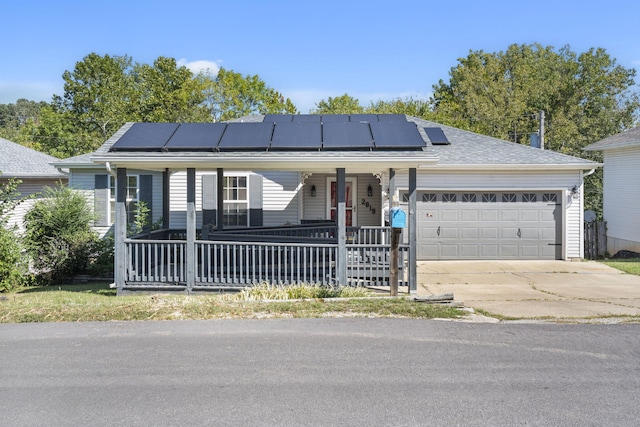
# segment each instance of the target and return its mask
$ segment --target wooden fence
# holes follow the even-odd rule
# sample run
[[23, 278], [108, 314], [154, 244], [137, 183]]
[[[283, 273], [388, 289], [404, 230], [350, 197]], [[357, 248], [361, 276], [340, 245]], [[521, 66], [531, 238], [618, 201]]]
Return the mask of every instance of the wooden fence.
[[604, 257], [607, 250], [606, 227], [606, 221], [593, 221], [584, 223], [584, 255], [586, 259], [592, 260]]

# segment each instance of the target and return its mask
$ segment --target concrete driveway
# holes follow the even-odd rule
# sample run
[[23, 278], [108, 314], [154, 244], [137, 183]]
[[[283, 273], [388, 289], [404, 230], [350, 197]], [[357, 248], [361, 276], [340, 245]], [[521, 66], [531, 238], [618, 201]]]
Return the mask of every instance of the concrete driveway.
[[575, 262], [567, 261], [430, 261], [418, 263], [418, 296], [453, 293], [455, 301], [463, 302], [466, 307], [484, 310], [495, 315], [523, 319], [542, 319], [573, 320], [607, 316], [640, 316], [640, 276], [626, 274], [600, 263], [592, 261]]

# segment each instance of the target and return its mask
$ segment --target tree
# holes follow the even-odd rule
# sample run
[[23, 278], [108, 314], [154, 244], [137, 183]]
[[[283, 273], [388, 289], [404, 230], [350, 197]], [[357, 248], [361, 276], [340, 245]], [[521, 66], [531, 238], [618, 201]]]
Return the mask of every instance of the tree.
[[21, 130], [28, 122], [38, 123], [41, 109], [49, 105], [47, 102], [37, 102], [21, 98], [17, 100], [15, 104], [0, 104], [0, 137], [6, 138], [15, 142], [24, 143], [28, 143], [31, 141], [23, 141]]
[[73, 71], [64, 71], [63, 76], [64, 83], [64, 96], [54, 96], [55, 111], [67, 114], [77, 127], [86, 133], [97, 133], [102, 141], [106, 140], [110, 136], [127, 121], [135, 117], [136, 105], [134, 82], [131, 75], [132, 69], [132, 58], [127, 56], [100, 56], [94, 52], [84, 57], [82, 61], [77, 62]]
[[10, 178], [7, 182], [0, 183], [0, 292], [10, 291], [25, 281], [27, 270], [25, 261], [22, 256], [22, 248], [14, 226], [9, 228], [8, 221], [8, 216], [22, 199], [18, 196], [17, 187], [21, 181]]
[[270, 87], [256, 75], [248, 75], [244, 77], [240, 74], [221, 67], [214, 80], [203, 74], [198, 77], [206, 83], [205, 96], [205, 104], [214, 121], [224, 121], [252, 114], [296, 114], [299, 112], [289, 98], [285, 99], [283, 95]]
[[634, 83], [635, 70], [618, 66], [603, 49], [592, 49], [578, 56], [566, 46], [557, 51], [550, 47], [534, 45], [510, 45], [506, 52], [488, 53], [482, 51], [470, 52], [469, 56], [459, 59], [460, 64], [450, 70], [450, 82], [441, 81], [434, 88], [432, 102], [434, 111], [448, 123], [484, 134], [523, 143], [528, 142], [528, 134], [537, 130], [536, 113], [542, 109], [546, 114], [546, 139], [548, 147], [565, 153], [584, 156], [582, 147], [612, 134], [617, 133], [632, 126], [640, 104], [637, 93], [630, 91]]
[[[558, 50], [537, 44], [519, 45], [513, 44], [505, 52], [491, 53], [473, 51], [456, 66], [451, 69], [449, 82], [440, 81], [434, 88], [432, 103], [434, 114], [444, 123], [481, 133], [526, 144], [530, 134], [538, 128], [537, 112], [545, 110], [545, 147], [567, 154], [599, 160], [600, 153], [587, 153], [581, 150], [584, 146], [634, 126], [640, 104], [638, 93], [633, 91], [635, 70], [621, 67], [602, 49], [593, 48], [579, 55], [566, 46]], [[589, 176], [586, 203], [587, 208], [601, 212], [601, 173]]]
[[346, 94], [334, 98], [330, 97], [326, 100], [322, 100], [316, 104], [316, 108], [310, 112], [313, 114], [358, 114], [364, 112], [364, 108], [360, 105], [359, 100], [345, 93]]
[[390, 101], [386, 101], [380, 100], [375, 103], [372, 102], [364, 111], [365, 113], [378, 114], [403, 114], [415, 117], [419, 117], [425, 119], [433, 119], [433, 114], [429, 101], [410, 98], [403, 100], [398, 98]]
[[202, 105], [205, 99], [204, 91], [205, 85], [202, 79], [196, 78], [190, 70], [184, 66], [178, 66], [175, 58], [159, 57], [154, 62], [153, 66], [146, 64], [138, 64], [134, 67], [133, 74], [138, 105], [136, 117], [141, 121], [148, 122], [198, 122], [210, 120], [205, 109]]

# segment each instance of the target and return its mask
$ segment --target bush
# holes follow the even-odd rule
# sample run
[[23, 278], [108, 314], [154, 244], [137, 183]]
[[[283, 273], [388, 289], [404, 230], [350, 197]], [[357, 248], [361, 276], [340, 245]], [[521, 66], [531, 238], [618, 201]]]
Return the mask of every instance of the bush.
[[8, 215], [14, 208], [20, 200], [16, 189], [19, 181], [12, 179], [7, 182], [0, 185], [0, 292], [8, 292], [25, 283], [28, 276], [25, 260], [22, 255], [22, 247], [14, 228], [8, 228]]
[[37, 201], [34, 206], [25, 216], [25, 244], [31, 258], [33, 267], [40, 273], [45, 273], [50, 281], [56, 281], [65, 276], [86, 271], [92, 247], [97, 238], [95, 233], [91, 230], [90, 224], [93, 219], [92, 211], [83, 195], [73, 189], [60, 185], [54, 188], [45, 188], [43, 199]]
[[88, 269], [90, 274], [98, 276], [112, 275], [114, 271], [114, 237], [113, 233], [109, 233], [102, 238], [98, 240], [93, 244], [91, 252], [91, 261]]

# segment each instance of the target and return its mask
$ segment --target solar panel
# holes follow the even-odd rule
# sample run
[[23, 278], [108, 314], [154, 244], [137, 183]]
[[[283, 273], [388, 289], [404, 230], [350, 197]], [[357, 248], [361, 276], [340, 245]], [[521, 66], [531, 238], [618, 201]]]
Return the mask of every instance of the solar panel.
[[179, 125], [175, 123], [134, 123], [122, 137], [111, 146], [110, 151], [161, 151], [178, 127]]
[[293, 121], [294, 123], [301, 122], [305, 122], [320, 123], [321, 119], [322, 116], [317, 114], [302, 114], [298, 115], [293, 115]]
[[376, 148], [379, 149], [418, 149], [423, 148], [426, 144], [420, 135], [416, 126], [413, 122], [376, 122], [370, 124]]
[[424, 129], [432, 145], [449, 145], [450, 141], [448, 139], [441, 128], [437, 127], [425, 127]]
[[349, 115], [347, 114], [329, 114], [325, 115], [322, 115], [322, 121], [323, 123], [336, 122], [349, 122]]
[[228, 123], [225, 131], [217, 147], [221, 151], [252, 150], [259, 151], [268, 149], [274, 127], [273, 123], [254, 122], [246, 123], [235, 123]]
[[171, 138], [167, 143], [164, 148], [169, 151], [211, 151], [215, 150], [224, 132], [227, 125], [226, 123], [186, 123], [180, 125]]
[[350, 121], [353, 122], [378, 122], [378, 116], [375, 114], [351, 114], [350, 117]]
[[383, 122], [406, 122], [406, 116], [403, 114], [379, 114], [378, 117], [378, 121]]
[[271, 144], [271, 150], [320, 150], [322, 143], [321, 123], [305, 122], [301, 122], [297, 123], [293, 122], [291, 123], [276, 123]]
[[330, 122], [323, 124], [323, 148], [327, 150], [343, 150], [370, 149], [374, 148], [374, 146], [369, 124], [358, 122]]
[[264, 117], [263, 122], [267, 123], [268, 122], [272, 123], [287, 122], [291, 122], [293, 117], [293, 115], [289, 114], [266, 114]]

